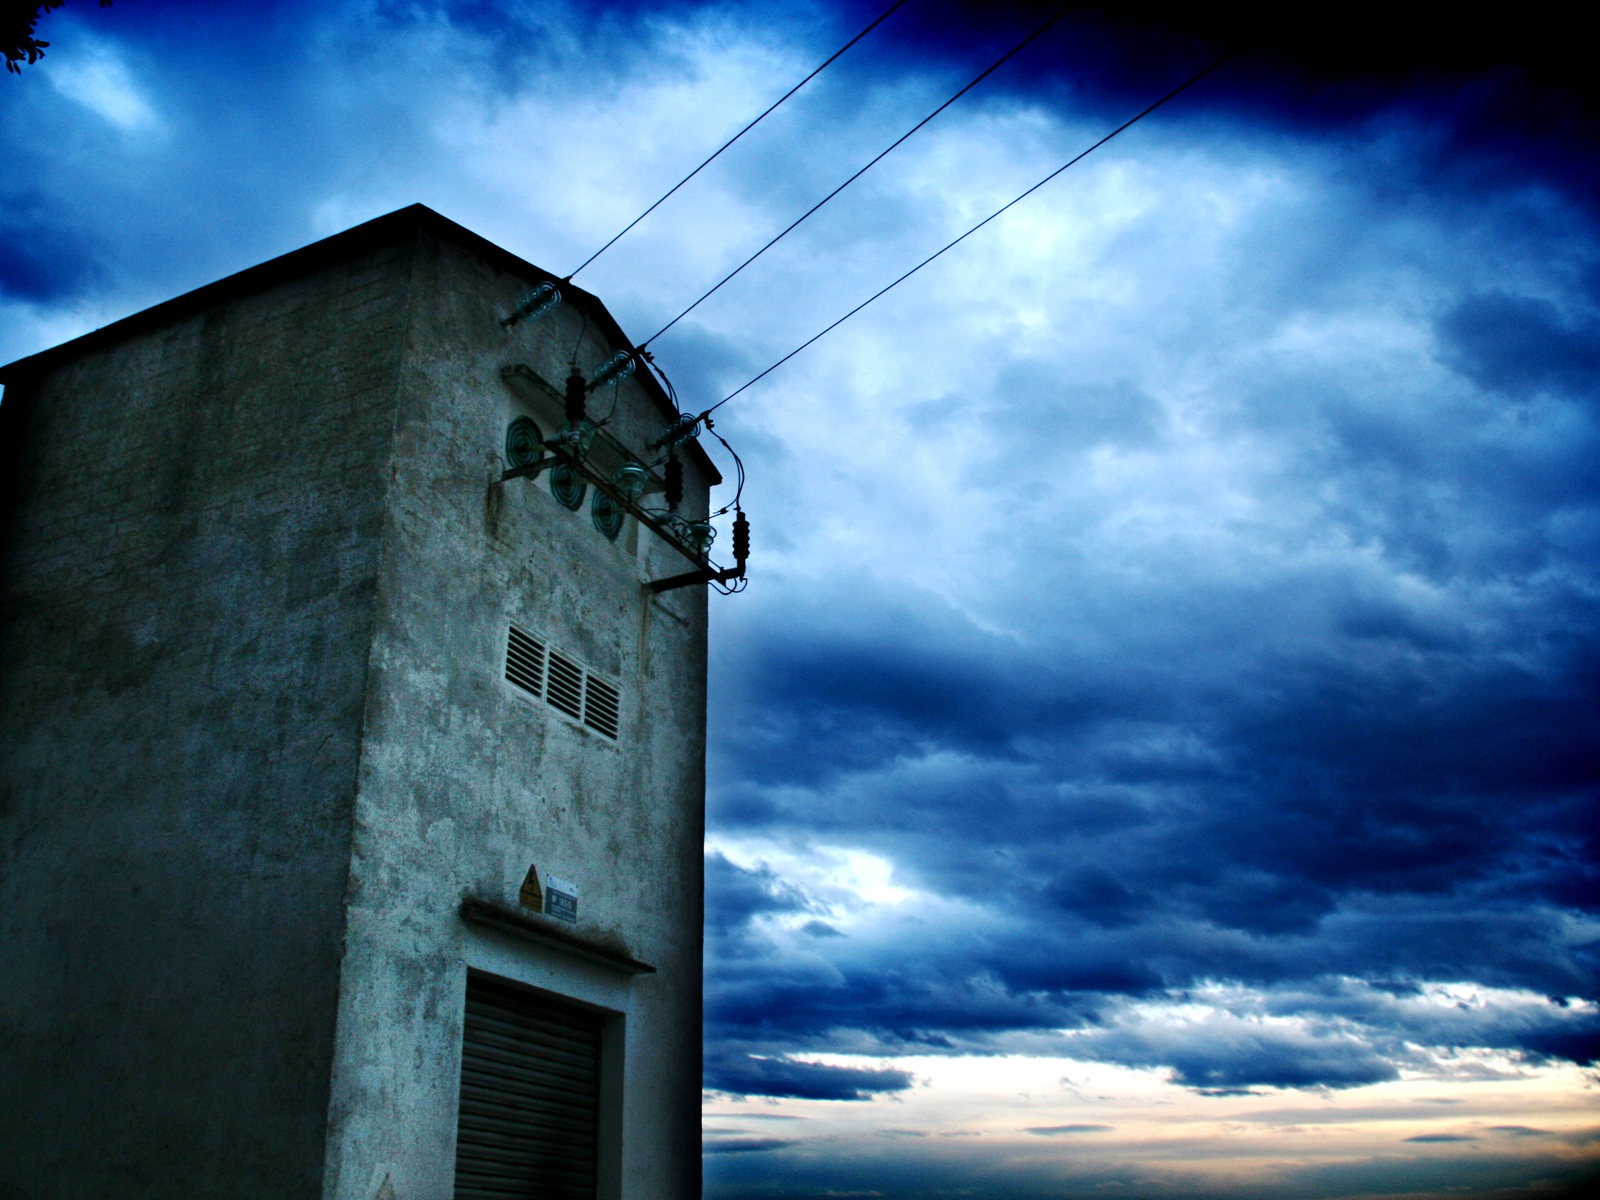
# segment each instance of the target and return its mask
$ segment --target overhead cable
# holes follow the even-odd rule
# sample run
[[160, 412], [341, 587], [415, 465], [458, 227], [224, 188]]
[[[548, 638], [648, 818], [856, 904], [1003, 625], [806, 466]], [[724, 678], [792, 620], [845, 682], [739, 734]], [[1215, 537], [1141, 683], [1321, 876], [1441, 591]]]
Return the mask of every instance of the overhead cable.
[[885, 294], [1055, 178], [1094, 151], [1193, 85], [1225, 63], [1233, 55], [1229, 54], [1221, 57], [1125, 122], [1003, 206], [906, 272], [739, 387], [701, 414], [702, 419], [781, 366]]
[[576, 276], [727, 149], [852, 47], [903, 5], [907, 0], [896, 1], [842, 47], [721, 146], [568, 275], [567, 281]]
[[666, 332], [793, 230], [933, 119], [1051, 27], [1064, 13], [1059, 11], [1019, 42], [976, 77], [902, 135], [765, 244], [644, 342], [641, 347], [649, 344]]

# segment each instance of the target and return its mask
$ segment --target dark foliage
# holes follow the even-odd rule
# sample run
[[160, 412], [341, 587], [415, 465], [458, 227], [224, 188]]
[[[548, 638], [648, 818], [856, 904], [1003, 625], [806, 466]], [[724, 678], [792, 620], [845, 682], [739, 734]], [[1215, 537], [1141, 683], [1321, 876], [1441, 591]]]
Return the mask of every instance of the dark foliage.
[[[0, 49], [4, 52], [7, 71], [20, 75], [20, 65], [24, 60], [31, 65], [39, 62], [50, 43], [35, 37], [37, 22], [44, 12], [62, 7], [64, 0], [45, 0], [37, 4], [29, 0], [0, 0]], [[110, 7], [112, 0], [100, 0], [100, 8]]]

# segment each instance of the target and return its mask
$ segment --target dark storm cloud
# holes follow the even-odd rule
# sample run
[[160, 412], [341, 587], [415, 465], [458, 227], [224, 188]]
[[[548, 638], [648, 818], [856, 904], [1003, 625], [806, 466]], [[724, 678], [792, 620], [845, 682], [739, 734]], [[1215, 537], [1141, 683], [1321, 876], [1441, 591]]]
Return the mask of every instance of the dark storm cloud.
[[[871, 614], [868, 627], [830, 631], [797, 629], [794, 639], [768, 640], [750, 667], [764, 699], [781, 699], [781, 707], [758, 707], [756, 728], [740, 732], [757, 740], [769, 752], [751, 761], [767, 761], [793, 779], [796, 771], [816, 781], [941, 744], [983, 755], [1005, 755], [1018, 735], [1038, 726], [1041, 705], [1053, 705], [1055, 727], [1070, 719], [1073, 700], [1067, 695], [1045, 696], [1018, 671], [1022, 657], [1015, 646], [977, 634], [949, 613], [897, 607]], [[1082, 696], [1076, 706], [1087, 709], [1089, 697]]]
[[[1303, 953], [1355, 963], [1366, 950], [1377, 961], [1412, 955], [1416, 970], [1494, 968], [1498, 979], [1520, 978], [1562, 991], [1582, 979], [1564, 954], [1539, 957], [1557, 931], [1534, 912], [1519, 913], [1509, 901], [1554, 892], [1573, 894], [1567, 878], [1578, 873], [1592, 886], [1586, 843], [1517, 825], [1505, 797], [1462, 797], [1450, 803], [1418, 800], [1413, 806], [1361, 804], [1360, 793], [1222, 789], [1212, 793], [1226, 810], [1220, 815], [1189, 814], [1153, 795], [1131, 802], [1140, 815], [1131, 828], [1095, 830], [1094, 788], [1054, 802], [1049, 788], [1015, 787], [974, 774], [950, 780], [947, 795], [930, 789], [886, 801], [892, 811], [886, 831], [855, 826], [855, 837], [896, 852], [908, 876], [937, 891], [976, 896], [1029, 920], [1055, 920], [1083, 946], [1096, 930], [1131, 932], [1168, 925], [1161, 972], [1140, 965], [1138, 957], [1155, 949], [1128, 940], [1124, 966], [1114, 969], [1115, 953], [1093, 975], [1108, 987], [1146, 986], [1191, 955], [1194, 963], [1175, 972], [1178, 979], [1220, 954], [1245, 978], [1285, 970], [1295, 942], [1287, 940], [1275, 951], [1249, 941], [1235, 948], [1197, 943], [1188, 951], [1176, 922], [1237, 931], [1255, 938], [1304, 936]], [[1449, 906], [1438, 911], [1395, 905], [1382, 922], [1361, 923], [1356, 908], [1334, 921], [1342, 897], [1352, 892], [1437, 896]], [[1030, 967], [1036, 956], [1026, 945], [1009, 948], [998, 969], [1020, 981], [1051, 977]], [[1536, 939], [1518, 946], [1484, 934], [1515, 927]], [[1003, 836], [984, 826], [984, 812], [1013, 824]], [[1056, 937], [1036, 942], [1050, 965]], [[1426, 931], [1427, 945], [1410, 950], [1410, 939]], [[1505, 815], [1482, 819], [1481, 809], [1499, 806]], [[1083, 819], [1072, 812], [1076, 804], [1092, 809]], [[907, 814], [902, 806], [921, 802], [924, 810]]]
[[[1413, 902], [1408, 906], [1374, 905], [1364, 925], [1337, 915], [1303, 938], [1251, 938], [1161, 914], [1109, 938], [1088, 927], [1017, 926], [1004, 935], [900, 930], [894, 938], [834, 952], [827, 964], [799, 961], [773, 941], [742, 965], [729, 960], [707, 992], [708, 1019], [716, 1037], [757, 1049], [788, 1043], [822, 1049], [956, 1049], [980, 1053], [1001, 1048], [1010, 1034], [1057, 1029], [1075, 1030], [1065, 1050], [1078, 1057], [1169, 1068], [1177, 1081], [1206, 1092], [1254, 1087], [1351, 1086], [1395, 1077], [1395, 1065], [1413, 1057], [1406, 1045], [1487, 1047], [1515, 1051], [1533, 1060], [1591, 1061], [1600, 1020], [1591, 1010], [1535, 1005], [1512, 1011], [1435, 1004], [1418, 997], [1404, 984], [1386, 989], [1326, 982], [1298, 990], [1291, 982], [1387, 968], [1426, 977], [1499, 976], [1507, 983], [1583, 986], [1593, 975], [1573, 965], [1558, 921], [1515, 934], [1515, 913], [1490, 912], [1476, 922]], [[1221, 975], [1256, 981], [1264, 1026], [1248, 1021], [1179, 1026], [1129, 1025], [1118, 996], [1158, 996], [1191, 980]]]
[[[909, 6], [895, 32], [897, 44], [924, 53], [957, 58], [998, 53], [1054, 12], [1065, 11], [1066, 19], [997, 78], [995, 86], [1054, 90], [1093, 104], [1148, 102], [1222, 54], [1236, 56], [1189, 100], [1244, 120], [1317, 132], [1344, 128], [1405, 106], [1453, 129], [1454, 152], [1475, 151], [1506, 161], [1496, 175], [1529, 166], [1582, 191], [1593, 191], [1573, 153], [1589, 145], [1600, 128], [1600, 114], [1589, 56], [1569, 40], [1548, 35], [1562, 19], [1557, 7], [1541, 5], [1513, 20], [1444, 19], [1427, 6], [1347, 5], [1334, 12], [1285, 18], [1281, 9], [1258, 3], [1195, 5], [1162, 2], [1062, 6], [1035, 0], [990, 3], [944, 0]], [[1481, 163], [1462, 167], [1461, 175], [1483, 181]], [[1447, 155], [1427, 165], [1436, 172], [1452, 165]]]
[[1083, 1123], [1036, 1127], [1028, 1127], [1025, 1132], [1043, 1136], [1075, 1135], [1108, 1132], [1114, 1131], [1115, 1126]]
[[707, 1056], [705, 1071], [705, 1086], [708, 1090], [738, 1096], [754, 1095], [818, 1100], [861, 1101], [874, 1095], [904, 1091], [914, 1083], [910, 1073], [892, 1068], [877, 1069], [833, 1066], [781, 1057], [763, 1057], [734, 1053], [714, 1053]]
[[[1386, 937], [1396, 951], [1387, 966], [1425, 976], [1494, 972], [1484, 961], [1507, 955], [1472, 948], [1508, 939], [1506, 913], [1492, 914], [1475, 930], [1432, 910], [1419, 920], [1379, 908], [1372, 912], [1369, 931], [1346, 942], [1341, 919], [1305, 939], [1247, 939], [1204, 925], [1183, 926], [1159, 917], [1098, 941], [1091, 930], [1017, 926], [1007, 935], [921, 930], [909, 926], [856, 947], [838, 945], [825, 964], [770, 939], [763, 948], [730, 957], [710, 946], [720, 965], [707, 990], [708, 1031], [719, 1043], [770, 1056], [783, 1045], [871, 1053], [1003, 1051], [1017, 1035], [1072, 1030], [1056, 1052], [1109, 1062], [1167, 1068], [1175, 1081], [1208, 1094], [1260, 1087], [1347, 1087], [1396, 1078], [1398, 1066], [1417, 1057], [1411, 1046], [1489, 1047], [1517, 1052], [1532, 1060], [1591, 1061], [1600, 1021], [1591, 1010], [1534, 1005], [1510, 1012], [1432, 1003], [1399, 986], [1390, 992], [1350, 983], [1296, 989], [1290, 981], [1369, 970], [1385, 957], [1377, 948]], [[1119, 997], [1158, 996], [1188, 980], [1221, 974], [1258, 980], [1257, 1016], [1171, 1026], [1131, 1018]], [[1547, 932], [1523, 942], [1521, 971], [1501, 970], [1516, 983], [1546, 972], [1554, 982], [1582, 984], [1589, 976], [1542, 969], [1538, 960], [1571, 952]], [[1165, 973], [1136, 978], [1140, 954]], [[1453, 951], [1429, 951], [1430, 942], [1455, 943]], [[759, 1075], [744, 1084], [754, 1091], [763, 1086]]]
[[[1303, 37], [1298, 25], [1291, 34], [1278, 10], [1246, 3], [1194, 6], [1157, 2], [1115, 5], [1053, 4], [1039, 0], [975, 3], [965, 0], [912, 0], [846, 63], [864, 61], [881, 71], [886, 62], [902, 69], [935, 56], [958, 54], [985, 63], [1055, 13], [1061, 13], [1060, 34], [1012, 69], [1025, 78], [1050, 78], [1068, 64], [1088, 71], [1101, 89], [1161, 79], [1161, 73], [1202, 53], [1231, 49], [1274, 57], [1314, 78], [1341, 81], [1351, 93], [1345, 103], [1374, 98], [1364, 84], [1404, 79], [1423, 71], [1475, 72], [1502, 62], [1523, 62], [1538, 80], [1577, 86], [1587, 81], [1583, 56], [1536, 33], [1537, 22], [1477, 26], [1470, 22], [1396, 21], [1393, 7], [1358, 6], [1341, 10], [1338, 19], [1319, 23], [1316, 37]], [[706, 7], [694, 1], [642, 4], [629, 0], [588, 4], [573, 16], [599, 29], [619, 29], [652, 17], [686, 15]], [[498, 30], [518, 6], [497, 2], [450, 1], [407, 7], [486, 32]], [[853, 0], [822, 14], [845, 36], [853, 34], [888, 7], [887, 0]], [[780, 5], [763, 9], [762, 19], [783, 28], [806, 8]], [[1370, 35], [1381, 26], [1384, 37]]]
[[1465, 297], [1435, 324], [1445, 359], [1481, 386], [1519, 399], [1543, 390], [1556, 391], [1594, 405], [1600, 383], [1600, 318], [1591, 312], [1579, 315], [1559, 307], [1549, 299], [1494, 292]]
[[[1159, 686], [1130, 686], [1115, 663], [1054, 664], [934, 611], [901, 610], [880, 636], [833, 642], [819, 620], [803, 643], [774, 632], [750, 708], [767, 713], [761, 746], [746, 788], [781, 780], [786, 799], [746, 810], [754, 828], [808, 830], [878, 849], [898, 864], [905, 880], [938, 895], [971, 897], [1008, 920], [997, 928], [853, 948], [854, 934], [836, 940], [826, 962], [791, 959], [773, 943], [708, 988], [708, 1015], [718, 1036], [754, 1045], [837, 1045], [858, 1030], [881, 1044], [975, 1049], [1010, 1032], [1083, 1028], [1077, 1054], [1169, 1068], [1177, 1081], [1201, 1090], [1355, 1085], [1393, 1078], [1405, 1052], [1385, 1030], [1405, 1030], [1428, 1044], [1490, 1046], [1583, 1062], [1592, 1055], [1593, 1019], [1443, 1026], [1407, 1009], [1350, 1011], [1347, 997], [1298, 995], [1283, 1012], [1345, 1016], [1360, 1029], [1163, 1039], [1117, 1028], [1105, 997], [1146, 996], [1220, 975], [1270, 989], [1332, 973], [1414, 979], [1475, 979], [1559, 995], [1593, 990], [1594, 950], [1574, 941], [1555, 905], [1594, 894], [1595, 707], [1592, 633], [1563, 661], [1514, 667], [1470, 639], [1419, 639], [1399, 627], [1335, 620], [1328, 645], [1243, 670], [1271, 670], [1272, 691], [1242, 686], [1233, 695], [1176, 665]], [[1559, 609], [1537, 620], [1553, 633], [1564, 618]], [[1376, 651], [1335, 649], [1349, 638]]]
[[1200, 1090], [1255, 1088], [1351, 1087], [1399, 1078], [1398, 1066], [1383, 1050], [1352, 1034], [1216, 1019], [1192, 1025], [1121, 1027], [1075, 1035], [1071, 1040], [1072, 1055], [1125, 1064], [1169, 1068], [1175, 1082]]
[[[21, 202], [8, 203], [1, 233], [9, 283], [28, 298], [62, 298], [97, 283], [101, 296], [135, 310], [293, 248], [306, 240], [306, 193], [323, 191], [354, 162], [351, 146], [385, 132], [364, 127], [366, 113], [314, 111], [305, 94], [320, 39], [339, 24], [344, 14], [292, 4], [263, 9], [233, 5], [196, 6], [142, 1], [101, 10], [65, 8], [51, 17], [57, 43], [31, 75], [12, 80], [0, 120], [16, 175], [31, 182]], [[407, 124], [392, 110], [391, 134]]]
[[712, 853], [706, 857], [707, 933], [712, 936], [726, 936], [737, 933], [753, 918], [761, 914], [805, 912], [813, 911], [813, 904], [797, 889], [781, 880], [769, 869], [750, 871], [739, 868], [720, 854]]
[[715, 1155], [758, 1153], [782, 1149], [798, 1144], [792, 1140], [772, 1138], [752, 1138], [724, 1137], [711, 1135], [703, 1139], [702, 1154]]
[[[1176, 665], [1159, 688], [1130, 684], [1115, 662], [1054, 666], [1001, 639], [906, 611], [892, 631], [836, 640], [811, 627], [805, 641], [769, 640], [750, 704], [763, 723], [738, 755], [755, 769], [752, 784], [768, 778], [840, 786], [805, 798], [806, 819], [824, 830], [836, 821], [860, 832], [878, 822], [896, 839], [930, 839], [910, 860], [932, 887], [967, 886], [984, 868], [960, 834], [1011, 845], [1028, 901], [1106, 925], [1126, 924], [1151, 906], [1194, 909], [1225, 926], [1264, 933], [1304, 927], [1329, 912], [1335, 896], [1351, 889], [1445, 893], [1494, 877], [1499, 888], [1543, 892], [1553, 878], [1565, 895], [1594, 887], [1587, 821], [1596, 769], [1591, 732], [1600, 716], [1586, 664], [1600, 661], [1592, 636], [1573, 645], [1568, 669], [1534, 673], [1469, 652], [1432, 651], [1407, 635], [1363, 622], [1354, 629], [1359, 654], [1314, 651], [1276, 668], [1272, 691], [1221, 696]], [[966, 768], [915, 777], [915, 795], [894, 796], [895, 780], [871, 775], [934, 747], [968, 756]], [[1113, 875], [1103, 853], [1114, 845], [1124, 850]], [[881, 796], [882, 804], [859, 805], [863, 788]], [[1198, 788], [1226, 803], [1195, 804]], [[782, 819], [769, 806], [755, 820]]]
[[1051, 963], [1052, 979], [1080, 994], [1051, 995], [1018, 987], [1009, 989], [991, 969], [990, 957], [1004, 952], [970, 936], [898, 940], [896, 946], [835, 944], [828, 964], [801, 953], [790, 954], [769, 941], [761, 955], [722, 957], [721, 946], [710, 947], [720, 966], [705, 995], [708, 1026], [729, 1042], [756, 1048], [784, 1043], [819, 1050], [879, 1044], [905, 1050], [919, 1047], [945, 1049], [998, 1032], [1077, 1025], [1087, 1018], [1094, 993], [1134, 985], [1124, 962]]
[[31, 301], [48, 303], [75, 298], [106, 281], [99, 253], [70, 216], [56, 211], [57, 203], [38, 191], [23, 190], [0, 195], [0, 292]]
[[1592, 1019], [1574, 1028], [1550, 1028], [1533, 1031], [1519, 1040], [1518, 1048], [1537, 1056], [1570, 1061], [1590, 1067], [1600, 1061], [1600, 1019]]

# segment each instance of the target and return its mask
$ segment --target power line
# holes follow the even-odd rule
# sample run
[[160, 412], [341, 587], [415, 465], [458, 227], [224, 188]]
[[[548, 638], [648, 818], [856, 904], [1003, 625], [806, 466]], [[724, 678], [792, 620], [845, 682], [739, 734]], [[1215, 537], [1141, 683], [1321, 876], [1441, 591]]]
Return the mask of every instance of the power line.
[[1232, 55], [1227, 53], [1131, 118], [1006, 204], [903, 274], [752, 378], [701, 414], [702, 419], [719, 408], [885, 294], [1055, 178], [1075, 164], [1224, 64]]
[[594, 261], [741, 137], [835, 61], [903, 5], [908, 0], [897, 0], [893, 4], [843, 46], [702, 162], [568, 275], [565, 279], [570, 280]]
[[1064, 14], [1060, 10], [1018, 43], [967, 84], [820, 200], [650, 337], [640, 344], [641, 349], [666, 332], [788, 234], [924, 126], [1051, 27]]

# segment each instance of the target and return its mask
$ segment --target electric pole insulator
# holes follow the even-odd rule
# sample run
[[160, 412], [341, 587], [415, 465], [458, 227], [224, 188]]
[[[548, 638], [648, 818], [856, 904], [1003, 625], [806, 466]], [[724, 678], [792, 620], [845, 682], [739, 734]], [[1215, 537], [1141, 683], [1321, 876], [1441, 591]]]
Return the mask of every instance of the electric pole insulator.
[[567, 378], [565, 385], [565, 416], [569, 427], [577, 427], [585, 419], [585, 400], [587, 392], [587, 385], [584, 376], [574, 368]]
[[682, 501], [684, 492], [684, 469], [681, 461], [674, 455], [668, 459], [665, 465], [664, 480], [665, 499], [670, 509], [676, 511]]

